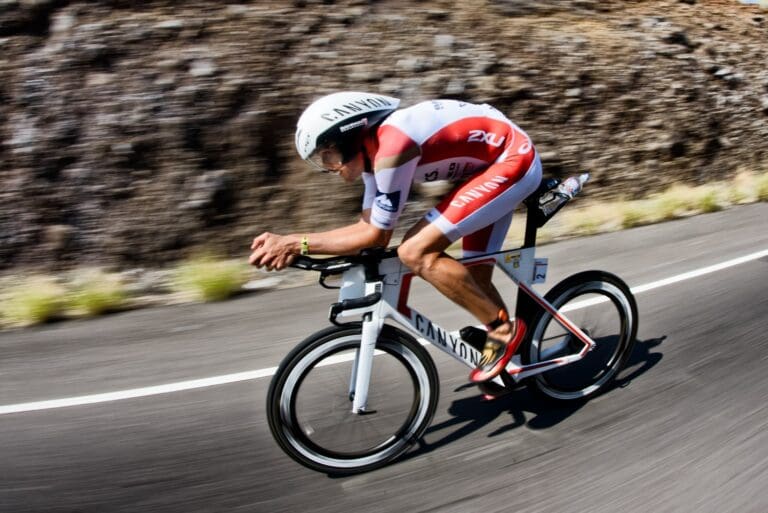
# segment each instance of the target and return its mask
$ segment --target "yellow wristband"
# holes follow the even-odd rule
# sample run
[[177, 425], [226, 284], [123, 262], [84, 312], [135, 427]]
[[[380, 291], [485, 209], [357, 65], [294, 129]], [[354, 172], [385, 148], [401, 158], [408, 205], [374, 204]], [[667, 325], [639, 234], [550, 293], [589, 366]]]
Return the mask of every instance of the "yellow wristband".
[[308, 255], [310, 251], [309, 244], [308, 236], [304, 235], [301, 240], [300, 253], [302, 255]]

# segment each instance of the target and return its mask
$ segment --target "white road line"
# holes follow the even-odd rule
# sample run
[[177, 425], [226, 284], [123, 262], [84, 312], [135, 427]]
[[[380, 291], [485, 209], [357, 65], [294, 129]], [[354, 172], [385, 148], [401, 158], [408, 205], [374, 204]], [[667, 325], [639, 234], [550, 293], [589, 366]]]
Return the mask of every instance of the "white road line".
[[0, 415], [74, 406], [93, 404], [163, 394], [226, 384], [272, 376], [278, 367], [272, 367], [258, 370], [174, 383], [113, 392], [60, 399], [26, 403], [4, 406], [0, 406]]
[[[257, 370], [161, 385], [112, 392], [59, 399], [0, 406], [0, 415], [35, 411], [116, 401], [190, 390], [268, 377], [273, 376], [278, 367], [272, 367]], [[759, 259], [768, 256], [768, 249], [737, 258], [632, 288], [633, 294], [638, 294], [712, 273]], [[585, 301], [583, 305], [576, 305], [583, 307], [588, 306], [590, 301]]]

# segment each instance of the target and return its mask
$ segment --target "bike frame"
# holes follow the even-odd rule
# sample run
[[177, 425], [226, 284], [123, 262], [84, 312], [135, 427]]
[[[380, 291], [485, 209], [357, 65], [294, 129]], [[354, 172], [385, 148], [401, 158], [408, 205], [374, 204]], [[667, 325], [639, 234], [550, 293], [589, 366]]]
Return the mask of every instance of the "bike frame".
[[[470, 368], [475, 368], [482, 354], [461, 338], [458, 331], [449, 332], [433, 322], [426, 316], [407, 304], [413, 274], [395, 255], [381, 260], [375, 280], [368, 276], [363, 265], [356, 265], [343, 273], [339, 302], [375, 298], [364, 306], [340, 310], [331, 316], [334, 323], [336, 316], [363, 316], [361, 344], [356, 353], [350, 380], [349, 397], [353, 399], [352, 412], [362, 414], [366, 412], [368, 391], [376, 342], [386, 320], [390, 319], [419, 338], [428, 342]], [[517, 308], [520, 316], [521, 293], [530, 298], [553, 317], [561, 326], [584, 344], [582, 350], [576, 353], [527, 365], [520, 365], [518, 356], [514, 358], [506, 368], [507, 374], [516, 381], [581, 360], [596, 344], [588, 335], [554, 307], [529, 285], [536, 283], [542, 283], [546, 276], [547, 259], [535, 259], [535, 245], [460, 260], [464, 266], [481, 265], [495, 265], [516, 284], [519, 290]], [[562, 344], [549, 352], [553, 354], [562, 349]], [[495, 380], [503, 382], [506, 377]]]

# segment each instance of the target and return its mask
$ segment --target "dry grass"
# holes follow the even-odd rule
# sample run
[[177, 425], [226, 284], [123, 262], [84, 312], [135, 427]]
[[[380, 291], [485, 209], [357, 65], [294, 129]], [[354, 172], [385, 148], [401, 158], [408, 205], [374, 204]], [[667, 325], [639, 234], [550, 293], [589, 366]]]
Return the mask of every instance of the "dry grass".
[[13, 326], [26, 326], [48, 322], [62, 316], [66, 305], [66, 290], [51, 277], [39, 275], [32, 275], [17, 280], [8, 288], [6, 293], [0, 302], [0, 314], [4, 325]]
[[117, 275], [111, 274], [99, 269], [85, 269], [79, 271], [72, 285], [72, 289], [68, 295], [68, 301], [75, 314], [93, 316], [120, 310], [126, 307], [128, 298], [125, 288]]
[[218, 301], [226, 299], [238, 293], [248, 280], [247, 266], [240, 261], [224, 260], [209, 255], [205, 255], [192, 258], [179, 266], [176, 273], [175, 287], [181, 292], [186, 293], [200, 300], [206, 301]]
[[[696, 187], [677, 185], [643, 200], [607, 202], [581, 205], [577, 200], [553, 219], [539, 232], [538, 241], [542, 243], [569, 237], [588, 235], [634, 227], [697, 214], [717, 211], [729, 206], [768, 200], [768, 173], [741, 172], [732, 181]], [[124, 308], [130, 299], [118, 277], [100, 270], [81, 270], [69, 283], [64, 284], [49, 276], [32, 275], [16, 279], [11, 283], [6, 280], [0, 288], [4, 293], [0, 300], [0, 324], [7, 326], [23, 326], [37, 324], [68, 316], [93, 316]], [[211, 256], [198, 256], [180, 264], [176, 270], [175, 288], [191, 299], [209, 301], [223, 300], [237, 294], [249, 278], [248, 266], [242, 261], [225, 260]], [[522, 245], [525, 215], [515, 215], [505, 247], [517, 247]], [[450, 254], [460, 255], [460, 242], [449, 247]]]
[[755, 192], [757, 201], [768, 201], [768, 173], [767, 173], [757, 178], [755, 186]]
[[[715, 212], [730, 206], [768, 200], [768, 173], [759, 174], [747, 172], [741, 172], [731, 181], [693, 187], [682, 185], [675, 185], [664, 191], [639, 200], [607, 202], [580, 205], [578, 200], [561, 212], [540, 231], [539, 241], [543, 243], [568, 237], [589, 235], [646, 225], [698, 214]], [[517, 241], [508, 238], [507, 243], [511, 246]], [[510, 234], [516, 231], [514, 226]]]

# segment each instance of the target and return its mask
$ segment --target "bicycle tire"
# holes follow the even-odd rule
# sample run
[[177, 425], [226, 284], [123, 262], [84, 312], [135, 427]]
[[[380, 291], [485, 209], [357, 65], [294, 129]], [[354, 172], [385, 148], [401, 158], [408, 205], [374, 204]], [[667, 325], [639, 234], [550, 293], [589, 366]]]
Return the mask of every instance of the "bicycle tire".
[[[404, 453], [419, 439], [432, 420], [438, 403], [439, 385], [437, 370], [427, 351], [412, 337], [396, 328], [385, 324], [375, 348], [393, 359], [386, 359], [408, 377], [397, 384], [398, 390], [408, 384], [414, 387], [412, 403], [405, 419], [393, 433], [386, 435], [385, 440], [373, 446], [346, 452], [326, 447], [323, 440], [313, 439], [314, 429], [303, 424], [301, 409], [306, 402], [301, 399], [302, 389], [307, 388], [307, 393], [323, 393], [329, 388], [334, 402], [332, 415], [341, 417], [346, 424], [368, 422], [369, 416], [352, 414], [348, 387], [313, 386], [309, 377], [321, 361], [338, 356], [344, 351], [353, 351], [360, 343], [362, 326], [360, 322], [330, 327], [310, 336], [294, 348], [282, 361], [271, 382], [267, 397], [267, 416], [271, 433], [282, 450], [297, 462], [311, 469], [334, 475], [362, 473], [384, 466]], [[329, 425], [326, 429], [329, 433], [343, 432], [343, 426]], [[374, 357], [374, 370], [382, 367], [379, 357]], [[377, 383], [373, 380], [368, 391], [372, 394]], [[308, 407], [319, 407], [313, 397]], [[323, 372], [332, 365], [323, 364]], [[378, 411], [370, 417], [378, 416]]]
[[[597, 326], [597, 321], [587, 319], [586, 324], [573, 320], [597, 342], [597, 346], [580, 361], [530, 377], [527, 382], [529, 388], [537, 397], [560, 401], [583, 400], [606, 388], [625, 365], [631, 354], [635, 343], [638, 321], [638, 311], [635, 299], [626, 283], [615, 275], [602, 271], [586, 271], [571, 276], [560, 282], [545, 295], [545, 299], [560, 311], [567, 303], [572, 311], [582, 309], [586, 312], [599, 308], [603, 320], [616, 314], [616, 320], [605, 322], [609, 327]], [[569, 345], [575, 338], [563, 330], [550, 314], [540, 308], [530, 324], [530, 330], [521, 352], [521, 359], [524, 364], [533, 364], [551, 358], [552, 354], [544, 355], [545, 351], [556, 352], [560, 346], [568, 353], [578, 352], [583, 346], [579, 341], [574, 347]], [[586, 383], [567, 386], [561, 383], [579, 372], [589, 375]], [[550, 337], [558, 342], [552, 344], [553, 349], [545, 348], [551, 329], [555, 332], [559, 329], [565, 334]], [[600, 363], [596, 355], [604, 353], [608, 356], [605, 363]], [[591, 358], [597, 366], [593, 373], [587, 366]], [[577, 303], [570, 303], [577, 299], [581, 300]], [[615, 343], [615, 349], [610, 348]]]

